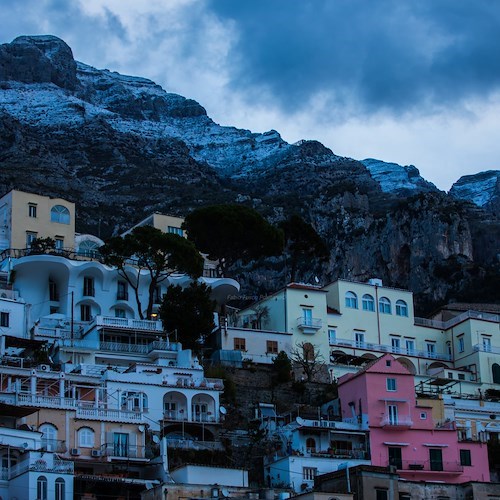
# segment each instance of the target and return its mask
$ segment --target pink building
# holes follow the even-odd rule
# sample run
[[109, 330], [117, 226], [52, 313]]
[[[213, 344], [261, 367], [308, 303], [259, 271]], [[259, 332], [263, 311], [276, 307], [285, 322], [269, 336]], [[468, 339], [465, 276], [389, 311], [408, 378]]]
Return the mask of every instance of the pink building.
[[[395, 466], [401, 478], [409, 480], [460, 483], [471, 481], [490, 481], [487, 450], [487, 444], [478, 442], [459, 442], [454, 422], [440, 422], [433, 419], [433, 406], [425, 405], [416, 399], [413, 375], [389, 353], [366, 365], [364, 369], [355, 374], [347, 374], [338, 380], [338, 389], [342, 412], [342, 419], [347, 422], [358, 423], [362, 429], [369, 429], [369, 437], [372, 465], [383, 466]], [[433, 403], [435, 408], [443, 402], [437, 400]]]

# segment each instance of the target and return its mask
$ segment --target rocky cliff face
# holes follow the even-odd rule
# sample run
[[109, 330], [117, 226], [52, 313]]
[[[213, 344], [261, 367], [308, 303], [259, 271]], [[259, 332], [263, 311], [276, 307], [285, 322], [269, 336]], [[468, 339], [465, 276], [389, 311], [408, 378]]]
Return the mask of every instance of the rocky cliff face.
[[[500, 233], [494, 202], [498, 197], [498, 171], [496, 191], [482, 209], [460, 198], [478, 202], [470, 183], [460, 180], [448, 196], [420, 177], [417, 169], [375, 160], [358, 161], [340, 157], [316, 141], [304, 141], [292, 145], [285, 142], [275, 130], [262, 134], [215, 124], [198, 102], [167, 92], [150, 80], [99, 70], [73, 60], [71, 49], [55, 36], [22, 37], [0, 47], [0, 190], [16, 188], [65, 197], [79, 204], [78, 229], [106, 237], [126, 227], [154, 211], [182, 214], [202, 204], [236, 201], [254, 206], [274, 223], [296, 212], [312, 223], [331, 248], [329, 263], [304, 262], [301, 270], [304, 281], [318, 275], [323, 282], [340, 277], [362, 280], [378, 275], [388, 285], [413, 289], [421, 305], [462, 297], [470, 290], [488, 289], [483, 280], [497, 277]], [[247, 292], [271, 291], [286, 283], [286, 260], [278, 258], [252, 264], [239, 275]]]
[[450, 195], [458, 199], [471, 201], [478, 206], [486, 209], [500, 216], [500, 171], [491, 170], [472, 175], [461, 177], [452, 187], [450, 191]]

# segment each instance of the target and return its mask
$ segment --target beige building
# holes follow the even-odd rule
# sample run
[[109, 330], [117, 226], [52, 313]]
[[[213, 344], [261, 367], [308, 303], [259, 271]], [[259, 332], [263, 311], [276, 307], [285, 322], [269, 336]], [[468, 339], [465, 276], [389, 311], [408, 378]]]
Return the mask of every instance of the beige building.
[[176, 234], [180, 236], [186, 236], [181, 226], [184, 221], [184, 219], [180, 217], [158, 213], [155, 212], [138, 223], [122, 234], [124, 236], [132, 232], [135, 228], [143, 226], [151, 226], [162, 231], [166, 233]]
[[12, 190], [0, 199], [0, 249], [28, 249], [35, 238], [45, 238], [49, 237], [55, 240], [57, 249], [73, 248], [75, 239], [75, 204], [60, 198], [52, 198], [16, 190]]

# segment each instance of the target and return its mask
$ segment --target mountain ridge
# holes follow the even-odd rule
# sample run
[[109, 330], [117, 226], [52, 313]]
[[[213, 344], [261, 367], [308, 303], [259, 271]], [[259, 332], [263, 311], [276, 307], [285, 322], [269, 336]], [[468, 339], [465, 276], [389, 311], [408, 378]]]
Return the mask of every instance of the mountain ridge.
[[[314, 140], [289, 144], [274, 130], [260, 134], [216, 124], [198, 102], [167, 92], [150, 80], [97, 69], [74, 60], [69, 46], [54, 36], [22, 37], [0, 47], [0, 187], [6, 191], [14, 187], [65, 197], [79, 204], [78, 229], [109, 237], [155, 210], [182, 215], [196, 207], [212, 203], [241, 202], [253, 207], [275, 223], [295, 212], [312, 224], [330, 247], [330, 260], [325, 264], [305, 262], [301, 270], [304, 281], [318, 274], [323, 282], [339, 277], [364, 280], [377, 275], [387, 284], [413, 289], [422, 304], [463, 298], [471, 284], [497, 275], [500, 232], [497, 213], [487, 204], [482, 207], [443, 192], [421, 177], [416, 168], [370, 159], [360, 161], [335, 155], [329, 148]], [[265, 293], [286, 282], [286, 261], [280, 258], [234, 270], [245, 288]], [[474, 196], [474, 189], [468, 189], [467, 197]]]

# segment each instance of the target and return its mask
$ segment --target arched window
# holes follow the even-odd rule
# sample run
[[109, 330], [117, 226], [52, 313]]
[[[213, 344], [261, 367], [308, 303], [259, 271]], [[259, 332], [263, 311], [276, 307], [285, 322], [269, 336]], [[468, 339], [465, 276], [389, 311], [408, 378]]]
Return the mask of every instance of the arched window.
[[42, 440], [42, 446], [48, 451], [57, 451], [57, 431], [56, 427], [51, 424], [44, 424], [40, 426], [39, 431], [43, 433]]
[[57, 478], [55, 481], [55, 500], [65, 500], [65, 482], [63, 478]]
[[37, 500], [47, 500], [47, 478], [44, 476], [39, 476], [37, 480]]
[[306, 441], [306, 447], [308, 452], [313, 452], [313, 454], [316, 450], [316, 442], [314, 438], [309, 437]]
[[385, 314], [390, 314], [392, 313], [391, 308], [391, 304], [390, 300], [386, 297], [381, 297], [379, 300], [379, 312]]
[[366, 311], [370, 311], [374, 312], [375, 310], [375, 302], [373, 297], [369, 294], [365, 294], [362, 298], [362, 309]]
[[358, 307], [358, 300], [357, 296], [354, 292], [350, 291], [348, 291], [345, 295], [345, 306], [348, 308], [352, 308], [357, 309]]
[[93, 429], [86, 427], [82, 427], [78, 432], [78, 438], [79, 446], [82, 447], [90, 448], [94, 447], [95, 438], [95, 434]]
[[91, 240], [85, 240], [81, 241], [78, 247], [78, 255], [89, 257], [95, 257], [99, 255], [99, 245], [98, 243]]
[[64, 224], [70, 224], [70, 214], [69, 210], [65, 207], [61, 205], [55, 205], [51, 210], [51, 221], [54, 222]]
[[399, 316], [403, 316], [407, 317], [408, 315], [408, 306], [406, 302], [402, 300], [397, 300], [396, 303], [396, 315]]
[[309, 361], [313, 361], [314, 359], [314, 346], [310, 343], [304, 343], [303, 346], [303, 356], [304, 360]]
[[496, 363], [495, 362], [492, 366], [492, 373], [493, 383], [495, 383], [500, 384], [500, 365]]

